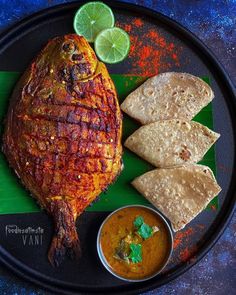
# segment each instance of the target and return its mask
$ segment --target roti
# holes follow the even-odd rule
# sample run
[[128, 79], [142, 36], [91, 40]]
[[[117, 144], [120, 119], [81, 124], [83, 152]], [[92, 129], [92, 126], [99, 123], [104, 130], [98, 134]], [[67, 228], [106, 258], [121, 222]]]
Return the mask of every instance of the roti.
[[199, 164], [189, 164], [181, 166], [186, 168], [184, 169], [194, 172], [200, 172], [206, 175], [212, 179], [216, 181], [213, 171], [207, 166]]
[[190, 120], [204, 107], [214, 98], [214, 94], [210, 86], [201, 79], [188, 73], [166, 72], [150, 78], [134, 91], [130, 94], [127, 97], [121, 105], [121, 109], [126, 113], [143, 124], [146, 124], [160, 120], [173, 119], [173, 118], [186, 119]]
[[182, 165], [188, 163], [196, 163], [202, 159], [205, 154], [216, 141], [220, 135], [211, 130], [202, 124], [192, 121], [176, 119], [164, 120], [149, 124], [141, 127], [137, 130], [126, 140], [124, 145], [132, 151], [153, 165], [160, 168]]
[[173, 230], [177, 231], [182, 229], [204, 209], [207, 205], [221, 190], [221, 189], [214, 178], [212, 172], [209, 173], [210, 168], [206, 168], [204, 173], [205, 168], [195, 164], [196, 165], [188, 165], [172, 168], [156, 169], [146, 173], [135, 179], [132, 183], [132, 185], [171, 221]]

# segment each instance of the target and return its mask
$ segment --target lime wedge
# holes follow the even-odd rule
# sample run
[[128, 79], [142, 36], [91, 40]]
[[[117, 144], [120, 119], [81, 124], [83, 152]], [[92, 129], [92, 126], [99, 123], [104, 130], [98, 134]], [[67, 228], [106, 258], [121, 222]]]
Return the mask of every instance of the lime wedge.
[[88, 42], [94, 42], [95, 39], [98, 33], [107, 28], [110, 28], [114, 26], [114, 16], [112, 10], [105, 4], [101, 2], [90, 2], [83, 5], [76, 13], [74, 19], [74, 24], [73, 22], [75, 32], [79, 35], [84, 36]]
[[114, 28], [110, 28], [102, 31], [98, 34], [95, 40], [95, 49], [96, 53], [100, 60], [104, 61], [103, 62], [112, 64], [117, 63], [125, 59], [127, 56], [129, 52], [130, 48], [130, 40], [129, 35], [123, 30], [119, 28], [115, 27]]

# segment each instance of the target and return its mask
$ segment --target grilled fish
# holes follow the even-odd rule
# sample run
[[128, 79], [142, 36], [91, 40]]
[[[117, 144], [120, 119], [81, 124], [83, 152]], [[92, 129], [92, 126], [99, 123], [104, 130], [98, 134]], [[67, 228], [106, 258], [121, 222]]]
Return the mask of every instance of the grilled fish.
[[50, 40], [23, 75], [14, 90], [10, 102], [3, 139], [3, 150], [10, 164], [24, 185], [38, 201], [38, 203], [54, 218], [55, 231], [48, 254], [48, 258], [52, 265], [58, 266], [66, 253], [78, 257], [80, 253], [80, 245], [75, 224], [77, 218], [92, 201], [114, 181], [121, 170], [121, 164], [122, 148], [121, 144], [122, 122], [121, 114], [115, 88], [104, 64], [98, 61], [93, 50], [83, 37], [72, 34]]

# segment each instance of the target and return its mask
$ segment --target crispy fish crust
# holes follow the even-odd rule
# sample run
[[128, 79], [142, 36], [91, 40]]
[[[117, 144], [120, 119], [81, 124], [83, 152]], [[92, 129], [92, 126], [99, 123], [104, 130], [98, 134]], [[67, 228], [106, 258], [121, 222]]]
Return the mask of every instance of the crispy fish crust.
[[21, 78], [14, 91], [10, 103], [3, 140], [3, 150], [10, 164], [25, 186], [37, 199], [40, 205], [44, 208], [53, 216], [55, 225], [55, 233], [48, 255], [50, 262], [54, 265], [58, 265], [66, 252], [78, 256], [80, 247], [75, 225], [76, 219], [95, 198], [112, 183], [121, 170], [121, 161], [122, 149], [121, 142], [122, 122], [120, 109], [115, 88], [104, 64], [98, 61], [93, 50], [83, 37], [76, 35], [66, 35], [50, 40]]

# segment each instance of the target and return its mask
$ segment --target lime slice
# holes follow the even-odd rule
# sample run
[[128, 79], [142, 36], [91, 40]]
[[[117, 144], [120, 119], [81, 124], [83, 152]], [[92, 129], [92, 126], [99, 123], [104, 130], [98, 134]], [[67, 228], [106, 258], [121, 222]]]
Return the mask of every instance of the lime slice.
[[95, 50], [97, 55], [103, 62], [112, 64], [117, 63], [125, 59], [127, 56], [129, 52], [130, 46], [130, 39], [128, 34], [123, 30], [119, 28], [115, 27], [114, 28], [110, 28], [102, 31], [98, 35], [95, 40]]
[[83, 5], [76, 13], [74, 19], [74, 24], [73, 22], [75, 32], [79, 35], [84, 36], [88, 42], [94, 42], [95, 39], [98, 33], [107, 28], [110, 28], [114, 26], [114, 16], [112, 10], [105, 4], [101, 2], [90, 2]]

